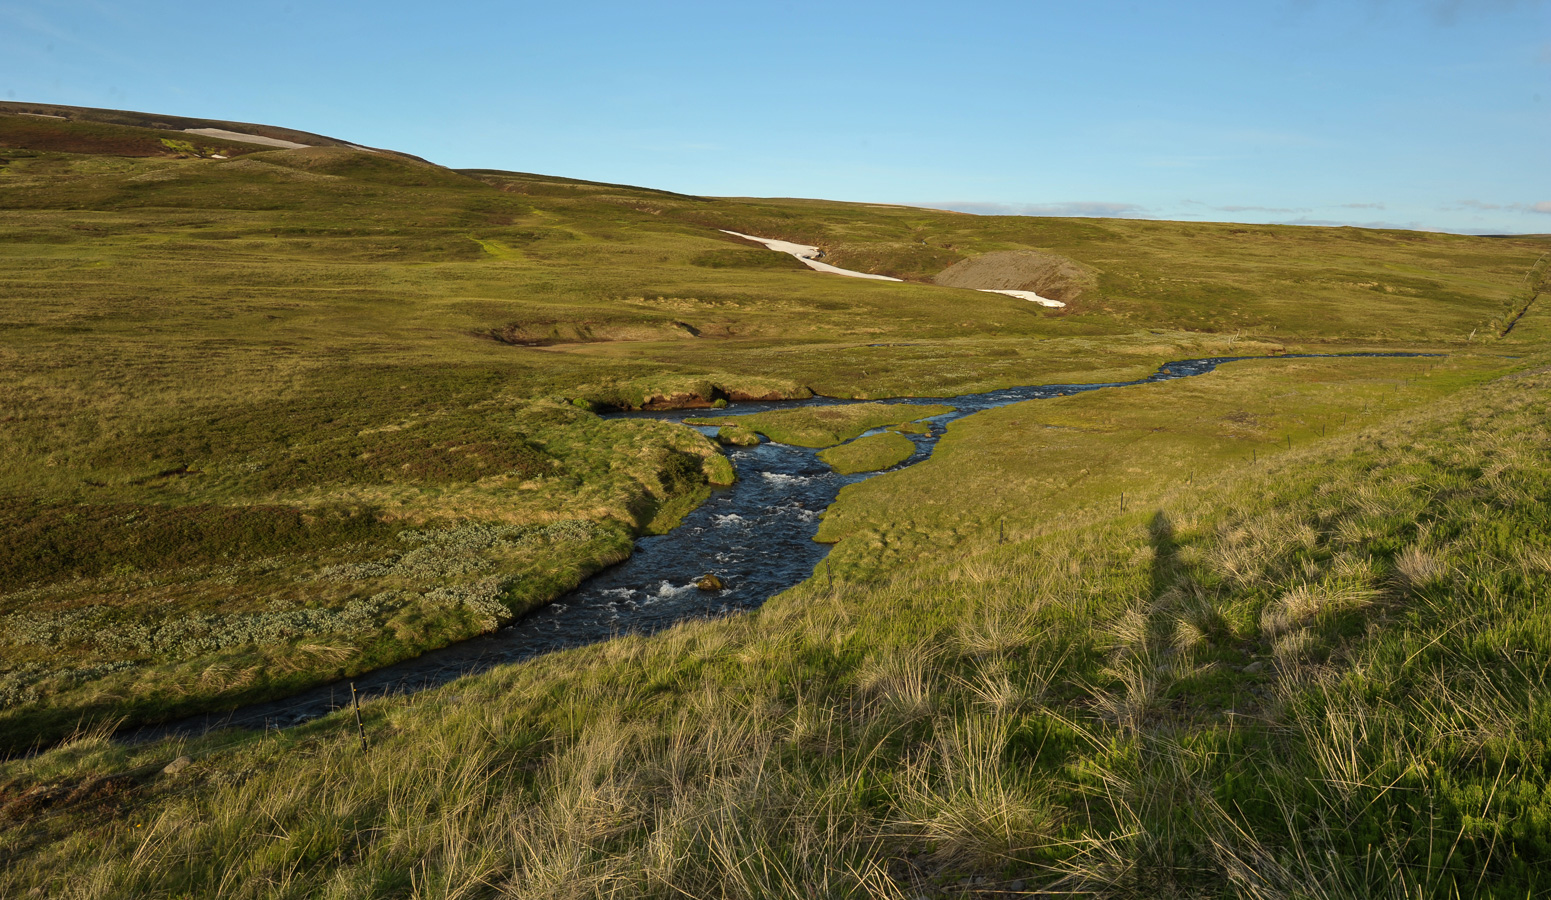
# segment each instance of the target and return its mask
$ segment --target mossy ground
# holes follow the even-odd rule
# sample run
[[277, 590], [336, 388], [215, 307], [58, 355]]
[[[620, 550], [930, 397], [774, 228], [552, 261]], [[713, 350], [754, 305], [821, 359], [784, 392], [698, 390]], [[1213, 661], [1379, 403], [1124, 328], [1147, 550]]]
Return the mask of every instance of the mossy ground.
[[915, 452], [915, 445], [911, 440], [896, 432], [887, 432], [862, 438], [819, 452], [818, 457], [841, 475], [882, 470], [905, 461]]
[[727, 424], [719, 427], [717, 431], [717, 439], [719, 443], [735, 446], [757, 446], [760, 442], [759, 434], [753, 430], [737, 424]]

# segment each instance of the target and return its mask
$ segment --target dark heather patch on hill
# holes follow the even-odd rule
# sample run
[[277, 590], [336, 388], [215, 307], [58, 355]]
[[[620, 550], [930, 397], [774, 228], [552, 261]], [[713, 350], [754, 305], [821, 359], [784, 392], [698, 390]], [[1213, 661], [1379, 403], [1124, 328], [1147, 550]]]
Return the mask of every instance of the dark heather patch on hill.
[[808, 268], [796, 257], [783, 253], [772, 253], [767, 250], [713, 250], [699, 254], [689, 260], [692, 265], [706, 268], [800, 269]]
[[215, 128], [315, 146], [351, 147], [346, 141], [313, 133], [277, 126], [129, 111], [10, 101], [0, 102], [0, 114], [60, 117], [72, 123], [92, 123], [179, 132], [195, 128]]
[[[301, 405], [265, 405], [196, 427], [173, 423], [106, 447], [96, 465], [115, 465], [132, 473], [129, 484], [154, 488], [182, 478], [235, 478], [249, 489], [265, 492], [301, 490], [321, 485], [450, 484], [471, 483], [494, 475], [522, 479], [558, 472], [558, 463], [499, 415], [443, 418], [364, 429], [347, 420], [319, 419], [320, 412]], [[414, 397], [405, 396], [402, 409], [413, 417]]]
[[349, 434], [291, 449], [255, 475], [255, 486], [269, 491], [294, 490], [321, 484], [448, 484], [473, 482], [485, 477], [502, 476], [524, 479], [558, 470], [556, 461], [530, 445], [516, 433], [461, 423], [434, 423], [400, 432], [369, 434]]
[[980, 290], [1028, 290], [1047, 298], [1069, 303], [1097, 288], [1097, 276], [1094, 269], [1063, 256], [1031, 250], [1010, 250], [989, 252], [957, 263], [937, 274], [933, 280], [939, 285]]
[[204, 504], [176, 507], [129, 504], [59, 504], [0, 498], [0, 525], [8, 538], [0, 544], [0, 588], [8, 589], [51, 582], [67, 576], [92, 577], [114, 570], [143, 571], [327, 549], [374, 538], [383, 540], [398, 530], [381, 522], [371, 511], [341, 507], [306, 510], [277, 505], [230, 507]]
[[449, 429], [426, 428], [424, 433], [397, 434], [393, 440], [371, 440], [376, 436], [339, 438], [295, 450], [259, 472], [254, 483], [263, 490], [293, 490], [320, 484], [440, 484], [469, 483], [492, 475], [524, 479], [556, 471], [556, 463], [540, 451], [524, 443], [516, 434], [504, 440], [480, 440], [482, 434], [448, 435]]
[[186, 143], [207, 155], [212, 150], [226, 156], [235, 156], [257, 152], [266, 148], [256, 145], [174, 131], [121, 125], [69, 121], [22, 114], [8, 115], [0, 111], [0, 148], [127, 157], [174, 157], [185, 155], [164, 142]]

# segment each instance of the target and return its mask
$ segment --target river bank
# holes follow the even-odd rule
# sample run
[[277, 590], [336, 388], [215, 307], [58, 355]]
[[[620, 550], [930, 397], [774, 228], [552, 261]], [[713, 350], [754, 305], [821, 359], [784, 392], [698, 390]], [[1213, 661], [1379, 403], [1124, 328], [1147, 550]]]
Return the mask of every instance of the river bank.
[[[362, 699], [421, 691], [467, 675], [559, 650], [604, 641], [623, 634], [650, 634], [690, 619], [727, 615], [755, 609], [768, 598], [811, 577], [827, 556], [830, 546], [813, 541], [823, 516], [842, 488], [928, 459], [950, 424], [970, 415], [1019, 403], [1111, 388], [1135, 387], [1208, 374], [1227, 363], [1255, 360], [1410, 357], [1428, 355], [1413, 353], [1363, 353], [1359, 354], [1289, 354], [1277, 357], [1220, 357], [1170, 362], [1145, 378], [1124, 382], [1034, 385], [947, 398], [896, 398], [896, 402], [930, 407], [948, 402], [955, 410], [927, 419], [924, 433], [906, 435], [916, 448], [907, 460], [882, 471], [840, 476], [817, 458], [818, 449], [769, 442], [728, 451], [739, 478], [732, 486], [719, 489], [668, 534], [639, 538], [630, 558], [593, 576], [575, 590], [494, 633], [467, 640], [357, 677], [354, 681]], [[123, 732], [121, 738], [135, 743], [173, 735], [194, 735], [225, 727], [273, 728], [294, 726], [338, 709], [351, 697], [348, 684], [338, 682], [315, 687], [287, 698]], [[727, 413], [735, 416], [844, 402], [818, 396], [808, 400], [739, 404]], [[676, 422], [699, 415], [697, 409], [613, 413], [614, 418], [644, 418]], [[694, 583], [710, 570], [723, 580], [723, 590], [700, 592]], [[884, 432], [880, 427], [866, 432], [857, 439]], [[714, 434], [717, 426], [700, 426], [703, 433]]]

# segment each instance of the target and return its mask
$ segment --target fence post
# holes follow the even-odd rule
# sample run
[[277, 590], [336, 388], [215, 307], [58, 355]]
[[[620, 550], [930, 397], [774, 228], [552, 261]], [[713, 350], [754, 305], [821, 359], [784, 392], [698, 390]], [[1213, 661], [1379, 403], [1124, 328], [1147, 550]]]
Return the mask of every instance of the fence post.
[[352, 680], [350, 683], [352, 705], [354, 712], [355, 721], [358, 727], [358, 730], [361, 746], [364, 753], [367, 749], [367, 741], [360, 713], [358, 696], [356, 688]]

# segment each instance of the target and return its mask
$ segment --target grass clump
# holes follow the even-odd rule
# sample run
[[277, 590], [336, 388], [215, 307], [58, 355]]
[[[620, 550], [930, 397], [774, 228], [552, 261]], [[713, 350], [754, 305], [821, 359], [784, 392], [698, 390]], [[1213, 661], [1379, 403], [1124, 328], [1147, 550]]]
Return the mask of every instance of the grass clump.
[[738, 424], [727, 424], [718, 428], [716, 437], [720, 443], [729, 445], [746, 447], [751, 446], [756, 446], [761, 442], [758, 433], [751, 429]]
[[862, 438], [821, 451], [817, 456], [839, 474], [849, 474], [876, 471], [890, 467], [906, 460], [915, 452], [915, 444], [908, 438], [893, 431]]

